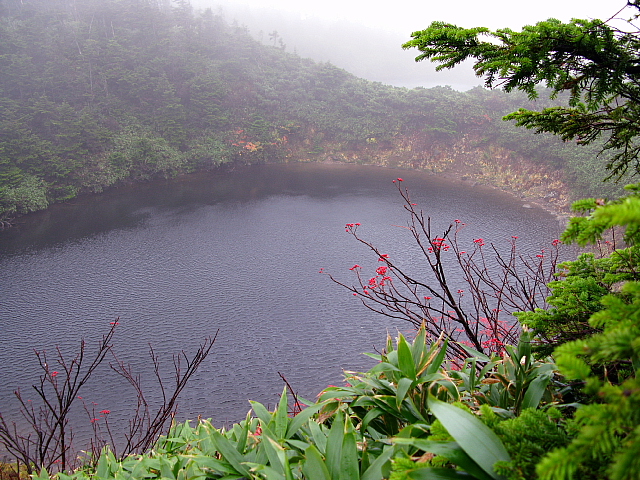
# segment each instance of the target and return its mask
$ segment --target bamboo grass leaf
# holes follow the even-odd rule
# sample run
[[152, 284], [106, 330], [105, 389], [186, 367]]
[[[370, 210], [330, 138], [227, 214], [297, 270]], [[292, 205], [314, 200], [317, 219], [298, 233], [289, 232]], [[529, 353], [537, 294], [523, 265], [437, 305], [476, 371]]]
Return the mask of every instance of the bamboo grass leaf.
[[249, 412], [246, 417], [245, 420], [241, 426], [241, 430], [238, 436], [236, 448], [238, 452], [243, 453], [246, 447], [247, 443], [248, 435], [251, 424], [251, 417]]
[[288, 416], [288, 406], [287, 387], [285, 386], [281, 395], [278, 407], [274, 415], [275, 423], [274, 432], [278, 439], [284, 439], [287, 431], [287, 427], [289, 419]]
[[551, 375], [547, 374], [542, 374], [533, 380], [529, 385], [524, 396], [522, 403], [522, 409], [533, 408], [537, 408], [548, 384], [551, 379]]
[[[446, 353], [448, 345], [448, 340], [445, 340], [441, 347], [439, 341], [433, 344], [432, 348], [439, 348], [438, 353], [434, 356], [432, 361], [428, 363], [425, 373], [427, 375], [435, 374], [439, 371], [445, 358]], [[432, 354], [431, 350], [429, 356], [430, 358]]]
[[399, 408], [407, 394], [407, 392], [411, 389], [413, 382], [411, 378], [404, 377], [399, 380], [397, 388], [396, 399], [396, 407]]
[[227, 462], [236, 469], [237, 472], [245, 476], [250, 477], [250, 471], [243, 463], [243, 456], [238, 452], [233, 444], [218, 431], [214, 429], [212, 432], [212, 439], [218, 451]]
[[325, 457], [330, 474], [333, 479], [341, 478], [341, 463], [342, 449], [344, 434], [344, 415], [342, 411], [338, 411], [334, 418], [329, 434], [327, 438], [326, 453]]
[[488, 474], [495, 479], [503, 478], [494, 472], [493, 465], [499, 461], [510, 461], [510, 457], [503, 444], [494, 432], [473, 415], [462, 409], [438, 400], [434, 396], [429, 396], [428, 403], [430, 409], [464, 451]]
[[404, 472], [407, 478], [411, 480], [474, 480], [474, 477], [462, 472], [447, 468], [421, 467]]
[[257, 417], [265, 424], [267, 424], [271, 421], [272, 415], [260, 402], [250, 401], [252, 408]]
[[[235, 471], [231, 468], [224, 462], [210, 456], [206, 455], [198, 455], [193, 457], [193, 461], [201, 468], [207, 469], [215, 473], [220, 473], [224, 474], [235, 473]], [[131, 473], [133, 478], [144, 478], [141, 476], [142, 472], [139, 472], [134, 469]]]
[[418, 370], [421, 368], [424, 357], [425, 359], [426, 341], [426, 331], [424, 323], [420, 328], [413, 342], [411, 347], [413, 360], [414, 364]]
[[[266, 465], [261, 464], [257, 463], [252, 463], [248, 465], [251, 467], [251, 470], [264, 476], [266, 480], [285, 480], [285, 476], [273, 468]], [[249, 478], [260, 478], [256, 474]], [[235, 477], [222, 477], [227, 479], [230, 480]]]
[[361, 427], [363, 431], [366, 430], [370, 422], [376, 418], [381, 417], [379, 416], [384, 415], [385, 411], [380, 408], [376, 407], [370, 409], [362, 420], [362, 425]]
[[305, 451], [305, 456], [306, 460], [302, 467], [302, 472], [308, 480], [332, 480], [326, 465], [319, 451], [314, 445], [310, 445]]
[[388, 472], [390, 460], [396, 449], [388, 445], [379, 456], [373, 461], [362, 475], [360, 480], [381, 480], [389, 477], [389, 472]]
[[327, 435], [322, 431], [322, 427], [316, 422], [311, 419], [308, 423], [310, 432], [313, 439], [315, 445], [318, 449], [321, 454], [326, 453]]
[[280, 474], [284, 476], [284, 464], [283, 460], [284, 452], [281, 446], [274, 440], [268, 437], [265, 437], [260, 444], [260, 447], [264, 449], [268, 459], [269, 459], [269, 465], [276, 471]]
[[483, 362], [490, 362], [491, 358], [484, 354], [468, 346], [459, 343], [459, 346], [463, 348], [471, 357], [474, 357]]
[[396, 437], [392, 439], [394, 444], [403, 445], [409, 445], [424, 451], [445, 457], [452, 463], [461, 468], [478, 480], [492, 480], [493, 477], [487, 474], [460, 446], [457, 442], [445, 442], [433, 441], [422, 438], [404, 438]]
[[352, 430], [345, 433], [342, 440], [342, 444], [340, 464], [341, 475], [339, 476], [340, 480], [360, 480], [359, 464], [356, 435], [354, 431]]
[[398, 360], [398, 366], [404, 375], [410, 379], [415, 379], [416, 375], [416, 370], [411, 349], [404, 336], [401, 333], [398, 340], [397, 350]]
[[327, 402], [323, 402], [309, 406], [296, 415], [292, 420], [289, 425], [286, 432], [285, 438], [288, 439], [292, 437], [303, 425], [307, 423], [309, 419], [323, 407]]

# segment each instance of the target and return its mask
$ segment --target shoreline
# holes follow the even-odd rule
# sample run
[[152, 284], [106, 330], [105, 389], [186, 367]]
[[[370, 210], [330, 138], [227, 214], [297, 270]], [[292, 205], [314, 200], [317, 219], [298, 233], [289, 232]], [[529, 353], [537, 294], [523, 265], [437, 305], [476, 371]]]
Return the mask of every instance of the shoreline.
[[[291, 160], [267, 162], [261, 165], [293, 164], [298, 163], [302, 164], [315, 163], [320, 165], [374, 167], [419, 172], [432, 177], [449, 181], [464, 187], [482, 187], [509, 195], [516, 201], [522, 203], [522, 208], [528, 208], [537, 207], [554, 216], [565, 226], [571, 216], [569, 203], [562, 205], [553, 204], [541, 196], [527, 195], [521, 191], [495, 181], [490, 180], [495, 177], [474, 175], [474, 171], [454, 163], [445, 169], [438, 171], [432, 169], [406, 165], [389, 165], [357, 161], [343, 161], [324, 158], [316, 160]], [[52, 208], [60, 207], [74, 203], [88, 197], [93, 197], [105, 194], [109, 195], [122, 189], [135, 189], [142, 185], [161, 184], [168, 181], [178, 181], [182, 178], [189, 178], [196, 175], [224, 174], [237, 168], [243, 168], [262, 164], [258, 163], [249, 163], [232, 165], [225, 163], [213, 169], [187, 173], [182, 173], [170, 178], [158, 178], [142, 181], [133, 181], [111, 186], [100, 192], [84, 192], [70, 200], [63, 202], [51, 204], [45, 209], [18, 215], [0, 226], [0, 231], [13, 229], [20, 224], [19, 219], [45, 213]], [[466, 171], [465, 175], [460, 175], [459, 171]]]

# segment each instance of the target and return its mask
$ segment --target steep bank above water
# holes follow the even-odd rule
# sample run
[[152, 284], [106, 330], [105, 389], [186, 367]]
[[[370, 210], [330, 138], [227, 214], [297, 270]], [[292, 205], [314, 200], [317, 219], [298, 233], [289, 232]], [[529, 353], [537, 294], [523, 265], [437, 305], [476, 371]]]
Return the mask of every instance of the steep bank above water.
[[454, 142], [443, 142], [427, 134], [396, 135], [386, 140], [369, 139], [365, 142], [337, 142], [325, 139], [319, 134], [313, 141], [311, 136], [297, 141], [293, 140], [284, 145], [286, 152], [283, 157], [287, 161], [312, 161], [350, 163], [420, 170], [473, 185], [479, 184], [494, 187], [510, 193], [529, 204], [536, 204], [560, 217], [569, 214], [572, 199], [570, 186], [563, 172], [533, 162], [504, 148], [490, 144], [472, 134], [463, 135]]
[[[369, 138], [365, 141], [337, 141], [329, 139], [324, 133], [309, 128], [305, 131], [285, 137], [280, 142], [253, 149], [247, 149], [242, 144], [257, 145], [250, 142], [241, 142], [238, 149], [229, 160], [221, 164], [217, 168], [233, 168], [234, 163], [246, 164], [292, 162], [312, 162], [368, 165], [424, 171], [447, 179], [459, 181], [461, 186], [482, 185], [499, 189], [512, 194], [526, 205], [535, 204], [562, 218], [567, 217], [572, 198], [569, 183], [565, 180], [563, 172], [538, 164], [499, 146], [493, 145], [475, 134], [464, 134], [454, 141], [444, 141], [429, 133], [399, 134], [387, 139]], [[119, 185], [144, 182], [150, 179], [133, 180], [129, 179]], [[117, 184], [110, 188], [119, 188]]]

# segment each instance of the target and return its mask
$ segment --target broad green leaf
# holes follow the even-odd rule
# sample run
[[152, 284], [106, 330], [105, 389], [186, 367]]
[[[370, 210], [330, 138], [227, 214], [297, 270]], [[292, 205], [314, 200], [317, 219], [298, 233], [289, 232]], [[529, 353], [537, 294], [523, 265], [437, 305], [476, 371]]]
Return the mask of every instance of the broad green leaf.
[[460, 343], [458, 345], [464, 349], [471, 357], [474, 357], [483, 362], [490, 362], [491, 358], [484, 354], [470, 347]]
[[325, 402], [309, 406], [297, 414], [290, 422], [286, 433], [285, 438], [289, 439], [316, 413], [327, 403]]
[[[406, 397], [403, 403], [403, 408], [401, 412], [403, 416], [405, 416], [413, 423], [420, 422], [427, 422], [427, 421], [418, 409], [413, 401], [411, 397]], [[411, 414], [412, 418], [408, 416]]]
[[275, 425], [274, 432], [279, 440], [285, 438], [285, 436], [289, 419], [288, 416], [288, 403], [287, 390], [286, 385], [283, 389], [277, 410], [276, 411], [274, 416], [275, 420]]
[[160, 469], [160, 473], [163, 478], [167, 479], [171, 479], [176, 478], [172, 468], [172, 465], [168, 459], [164, 456], [158, 456], [157, 458]]
[[35, 480], [50, 480], [51, 477], [48, 473], [47, 469], [43, 466], [37, 475], [38, 476], [34, 475], [31, 477]]
[[305, 451], [305, 458], [306, 460], [302, 467], [302, 470], [305, 476], [309, 480], [331, 480], [331, 477], [323, 459], [319, 451], [314, 445], [310, 445]]
[[246, 466], [242, 464], [243, 460], [242, 455], [238, 452], [233, 444], [219, 432], [215, 428], [212, 432], [212, 439], [217, 449], [225, 460], [236, 469], [236, 471], [245, 476], [250, 476], [250, 473]]
[[334, 417], [332, 425], [327, 438], [326, 453], [325, 457], [327, 466], [331, 476], [334, 480], [340, 478], [341, 472], [341, 459], [344, 434], [344, 416], [343, 412], [339, 410]]
[[394, 347], [393, 340], [391, 336], [392, 335], [387, 334], [386, 351], [389, 352], [389, 353], [394, 351]]
[[396, 350], [390, 350], [392, 351], [388, 351], [386, 358], [386, 363], [388, 363], [399, 368], [398, 361], [398, 354]]
[[285, 454], [283, 452], [284, 461], [285, 479], [288, 480], [294, 480], [294, 479], [289, 461], [289, 457]]
[[382, 362], [382, 356], [378, 354], [366, 353], [363, 354], [379, 362]]
[[326, 452], [327, 436], [322, 430], [322, 427], [316, 422], [311, 419], [308, 423], [310, 432], [314, 442], [319, 451], [323, 454]]
[[[211, 456], [198, 455], [193, 457], [193, 461], [199, 466], [206, 469], [210, 470], [216, 473], [228, 474], [229, 473], [234, 473], [235, 471], [230, 468], [227, 464]], [[137, 478], [143, 478], [133, 470], [132, 473], [132, 477]]]
[[407, 478], [411, 480], [473, 480], [473, 478], [467, 474], [462, 472], [447, 468], [424, 467], [420, 467], [415, 469], [404, 472]]
[[410, 379], [410, 380], [414, 380], [416, 377], [416, 370], [411, 349], [404, 336], [400, 333], [398, 340], [397, 350], [398, 354], [398, 366], [404, 375]]
[[389, 363], [385, 362], [382, 362], [375, 365], [375, 366], [370, 369], [368, 373], [372, 374], [375, 373], [401, 372], [401, 370], [397, 367]]
[[[132, 464], [128, 466], [127, 470], [131, 472], [131, 478], [144, 478], [148, 474], [149, 468], [149, 457], [142, 457], [138, 460], [137, 460]], [[196, 462], [204, 458], [210, 458], [202, 455], [195, 456]], [[204, 465], [205, 467], [210, 468], [218, 471], [225, 472], [227, 471], [221, 468], [217, 469], [213, 468], [208, 465]], [[221, 463], [217, 459], [216, 462]]]
[[260, 443], [260, 447], [264, 449], [269, 460], [270, 466], [280, 474], [284, 476], [284, 463], [283, 458], [284, 452], [278, 443], [274, 440], [268, 437], [264, 437]]
[[243, 453], [246, 447], [248, 436], [249, 431], [251, 424], [251, 417], [249, 412], [246, 417], [245, 420], [241, 426], [241, 429], [238, 436], [237, 441], [236, 449], [241, 453]]
[[469, 371], [470, 369], [468, 380], [468, 391], [472, 393], [475, 389], [477, 381], [482, 379], [476, 376], [477, 367], [477, 360], [474, 356], [469, 363]]
[[260, 402], [250, 401], [250, 403], [256, 416], [265, 424], [267, 424], [271, 421], [272, 415]]
[[551, 379], [551, 375], [547, 374], [542, 374], [533, 380], [529, 385], [522, 401], [522, 409], [533, 408], [537, 408], [548, 384]]
[[531, 344], [532, 334], [526, 330], [523, 330], [519, 339], [517, 347], [518, 363], [520, 363], [523, 358], [526, 357], [527, 363], [531, 362]]
[[355, 395], [354, 389], [342, 388], [336, 388], [338, 389], [325, 390], [319, 398], [319, 402], [325, 402], [332, 399], [339, 399], [347, 397], [351, 397]]
[[111, 467], [113, 454], [109, 450], [105, 448], [100, 456], [96, 470], [97, 477], [103, 478], [107, 477], [111, 471]]
[[[247, 465], [250, 466], [252, 471], [262, 474], [268, 480], [285, 480], [285, 477], [283, 473], [279, 472], [273, 468], [266, 465], [256, 463], [252, 463]], [[256, 476], [250, 477], [255, 478]]]
[[365, 416], [362, 420], [362, 427], [361, 427], [363, 431], [366, 430], [370, 422], [376, 418], [384, 414], [384, 410], [381, 409], [377, 407], [374, 408], [370, 410], [369, 410]]
[[396, 397], [396, 406], [399, 408], [408, 392], [411, 388], [413, 383], [413, 379], [404, 377], [400, 379], [398, 383]]
[[340, 480], [360, 480], [359, 469], [359, 462], [356, 436], [355, 432], [352, 430], [345, 433], [342, 446], [340, 467], [341, 471]]
[[455, 402], [456, 401], [458, 400], [460, 395], [456, 384], [447, 379], [443, 379], [436, 382], [440, 385], [445, 387], [445, 388], [449, 393], [452, 399], [453, 398]]
[[464, 451], [487, 473], [494, 479], [502, 478], [494, 472], [493, 465], [499, 461], [510, 461], [509, 455], [501, 441], [493, 431], [473, 415], [462, 409], [438, 400], [434, 396], [429, 396], [428, 405], [430, 409]]
[[362, 395], [358, 397], [351, 403], [351, 407], [372, 407], [376, 405], [376, 401], [373, 397], [365, 395]]
[[[434, 374], [439, 371], [445, 358], [446, 353], [448, 344], [448, 340], [445, 340], [442, 346], [439, 346], [438, 343], [433, 344], [432, 348], [439, 348], [439, 350], [427, 367], [425, 371], [425, 375], [430, 375]], [[432, 353], [430, 350], [430, 357]]]
[[425, 355], [426, 343], [426, 331], [424, 323], [420, 328], [413, 342], [411, 347], [414, 365], [418, 368], [422, 363], [424, 359]]
[[480, 381], [485, 378], [486, 374], [496, 365], [500, 362], [498, 361], [491, 361], [487, 363], [486, 363], [484, 367], [481, 370], [477, 377]]
[[396, 444], [403, 445], [410, 445], [423, 451], [442, 456], [446, 458], [452, 463], [465, 471], [479, 480], [491, 480], [493, 477], [487, 474], [460, 446], [457, 442], [445, 442], [433, 441], [422, 438], [406, 438], [396, 437], [391, 440]]
[[309, 441], [303, 441], [292, 439], [288, 439], [284, 442], [295, 449], [301, 450], [299, 451], [302, 452], [311, 444]]
[[385, 466], [389, 464], [391, 458], [395, 452], [395, 448], [391, 446], [386, 446], [381, 454], [375, 459], [361, 476], [361, 480], [381, 480], [388, 477], [388, 472], [385, 472]]

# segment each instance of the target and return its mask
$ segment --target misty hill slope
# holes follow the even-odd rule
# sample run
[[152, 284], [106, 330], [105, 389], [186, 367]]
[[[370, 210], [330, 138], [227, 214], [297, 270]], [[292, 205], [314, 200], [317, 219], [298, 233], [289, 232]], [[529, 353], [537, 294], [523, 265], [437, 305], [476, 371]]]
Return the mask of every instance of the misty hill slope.
[[[463, 93], [444, 87], [408, 90], [363, 80], [329, 63], [318, 63], [255, 41], [244, 27], [232, 26], [210, 11], [193, 12], [188, 1], [140, 0], [1, 0], [0, 11], [0, 220], [43, 208], [85, 192], [98, 192], [109, 186], [213, 168], [232, 162], [254, 163], [296, 160], [345, 161], [426, 169], [437, 173], [452, 168], [472, 176], [514, 183], [523, 191], [549, 188], [550, 171], [558, 171], [585, 191], [604, 171], [590, 151], [561, 143], [555, 138], [533, 135], [500, 121], [502, 115], [528, 103], [523, 97], [476, 89]], [[559, 203], [566, 203], [566, 188], [548, 194]]]

